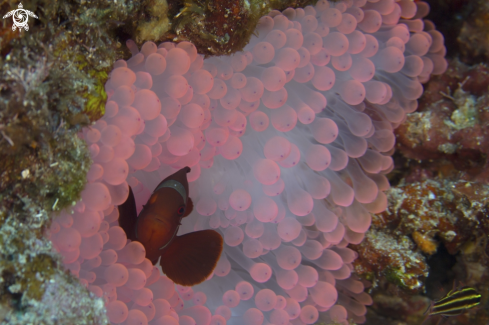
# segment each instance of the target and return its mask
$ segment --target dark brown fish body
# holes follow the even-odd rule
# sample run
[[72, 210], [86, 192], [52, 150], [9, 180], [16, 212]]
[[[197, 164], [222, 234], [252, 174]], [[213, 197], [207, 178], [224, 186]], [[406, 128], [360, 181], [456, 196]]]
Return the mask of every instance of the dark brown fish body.
[[139, 241], [145, 248], [147, 257], [154, 265], [161, 256], [160, 264], [166, 275], [176, 283], [188, 286], [202, 282], [211, 274], [220, 256], [222, 249], [222, 236], [214, 230], [204, 230], [186, 234], [182, 236], [176, 236], [182, 219], [192, 212], [193, 204], [189, 196], [188, 183], [186, 175], [190, 171], [190, 167], [185, 167], [164, 179], [155, 189], [147, 203], [137, 218], [134, 198], [131, 188], [128, 199], [119, 208], [120, 215], [119, 220], [120, 225], [127, 234], [128, 239]]
[[161, 250], [171, 243], [178, 230], [181, 223], [181, 219], [185, 216], [185, 212], [192, 212], [186, 207], [189, 201], [188, 192], [188, 184], [186, 175], [189, 170], [188, 166], [186, 169], [182, 169], [166, 178], [158, 185], [141, 212], [137, 220], [136, 233], [136, 240], [140, 241], [146, 248], [146, 257], [155, 264], [161, 254]]

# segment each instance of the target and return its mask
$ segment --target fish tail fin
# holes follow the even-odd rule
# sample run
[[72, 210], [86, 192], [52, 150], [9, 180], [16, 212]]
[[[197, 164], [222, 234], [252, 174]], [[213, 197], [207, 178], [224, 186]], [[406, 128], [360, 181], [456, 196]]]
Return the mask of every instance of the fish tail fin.
[[434, 301], [431, 301], [425, 312], [422, 314], [425, 315], [425, 316], [420, 324], [421, 325], [425, 324], [425, 323], [427, 320], [431, 315], [430, 311], [431, 311], [434, 305]]
[[212, 273], [220, 257], [223, 246], [223, 238], [219, 233], [213, 230], [202, 230], [175, 237], [171, 244], [162, 251], [160, 263], [162, 270], [171, 280], [180, 285], [185, 286], [192, 286], [202, 282]]
[[132, 241], [136, 240], [136, 236], [135, 232], [137, 219], [137, 212], [135, 200], [131, 187], [129, 185], [129, 193], [128, 197], [124, 203], [118, 206], [119, 214], [119, 226], [124, 230], [126, 234], [128, 239]]
[[434, 306], [434, 301], [431, 301], [427, 308], [423, 314], [424, 315], [428, 315], [429, 317], [430, 313], [429, 312], [431, 311], [433, 306]]
[[187, 203], [185, 213], [182, 218], [184, 218], [191, 214], [191, 211], [192, 213], [194, 207], [193, 202], [189, 196]]

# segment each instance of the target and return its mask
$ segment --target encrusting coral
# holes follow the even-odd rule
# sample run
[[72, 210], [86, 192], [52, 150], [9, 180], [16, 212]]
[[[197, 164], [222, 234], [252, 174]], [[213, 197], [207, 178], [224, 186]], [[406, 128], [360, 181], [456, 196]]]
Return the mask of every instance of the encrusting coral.
[[[397, 142], [395, 159], [396, 169], [390, 176], [392, 188], [386, 193], [389, 199], [388, 210], [374, 219], [371, 231], [380, 232], [392, 242], [406, 242], [412, 249], [404, 251], [405, 258], [414, 258], [426, 267], [407, 274], [400, 272], [386, 278], [386, 274], [392, 275], [390, 261], [377, 261], [373, 258], [386, 250], [376, 242], [363, 241], [360, 247], [360, 257], [371, 257], [357, 259], [356, 270], [374, 281], [377, 285], [372, 291], [373, 304], [367, 319], [379, 323], [404, 322], [408, 324], [419, 324], [431, 300], [439, 299], [452, 289], [454, 282], [473, 287], [482, 294], [484, 305], [488, 290], [487, 268], [489, 264], [487, 240], [488, 192], [487, 182], [489, 173], [488, 162], [487, 91], [489, 83], [487, 63], [480, 63], [470, 66], [460, 60], [472, 62], [486, 45], [481, 44], [480, 48], [465, 47], [464, 53], [454, 52], [454, 42], [463, 31], [456, 29], [457, 20], [442, 15], [446, 7], [458, 8], [460, 1], [448, 2], [433, 1], [442, 10], [434, 15], [444, 17], [437, 25], [445, 26], [445, 35], [453, 34], [452, 42], [447, 44], [449, 63], [447, 70], [443, 75], [432, 78], [426, 87], [417, 111], [407, 115], [406, 121], [396, 130]], [[475, 308], [450, 319], [450, 324], [487, 323], [489, 316], [485, 308]], [[416, 288], [393, 289], [395, 285], [387, 283], [387, 279], [396, 284], [406, 276], [410, 276], [421, 285]], [[466, 8], [455, 10], [456, 17], [466, 15], [477, 2], [466, 3]], [[470, 19], [462, 19], [463, 25], [474, 24]], [[449, 23], [450, 33], [446, 30]]]
[[[478, 64], [471, 67], [466, 65], [456, 59], [451, 61], [446, 73], [429, 84], [421, 101], [420, 110], [407, 117], [407, 122], [396, 131], [398, 140], [397, 147], [406, 158], [426, 161], [430, 159], [434, 161], [436, 167], [423, 168], [425, 173], [434, 176], [438, 173], [454, 179], [458, 178], [469, 181], [487, 182], [489, 178], [489, 117], [487, 88], [489, 88], [489, 68], [483, 64]], [[410, 177], [411, 180], [419, 180], [415, 178]]]
[[[453, 281], [476, 288], [480, 292], [487, 292], [488, 248], [487, 244], [489, 195], [489, 188], [486, 184], [436, 177], [431, 179], [406, 183], [404, 178], [399, 185], [386, 192], [389, 202], [388, 209], [373, 218], [372, 226], [362, 243], [351, 247], [361, 256], [354, 263], [356, 272], [377, 284], [372, 296], [374, 303], [372, 309], [380, 315], [418, 325], [423, 317], [423, 313], [430, 304], [430, 300], [419, 295], [424, 291], [433, 299], [440, 298], [453, 287]], [[482, 309], [471, 310], [468, 317], [479, 321], [487, 319], [486, 312]], [[394, 289], [387, 282], [394, 284], [399, 288]]]
[[[398, 154], [396, 160], [397, 169], [391, 179], [393, 186], [388, 194], [390, 208], [378, 218], [374, 218], [374, 226], [395, 241], [405, 238], [414, 249], [406, 252], [408, 256], [415, 256], [428, 266], [429, 275], [424, 279], [424, 272], [417, 272], [416, 279], [422, 283], [425, 297], [419, 295], [409, 296], [405, 293], [415, 294], [418, 290], [404, 290], [403, 294], [393, 296], [389, 286], [382, 282], [384, 272], [388, 270], [389, 265], [366, 259], [356, 261], [366, 270], [376, 269], [379, 286], [373, 292], [373, 309], [378, 314], [410, 324], [418, 324], [430, 302], [425, 298], [438, 299], [451, 290], [454, 282], [472, 286], [486, 298], [488, 287], [487, 269], [489, 264], [487, 240], [488, 192], [487, 181], [489, 173], [487, 154], [488, 129], [487, 124], [487, 106], [488, 72], [486, 64], [466, 65], [457, 57], [449, 61], [448, 69], [443, 75], [433, 78], [427, 86], [417, 111], [408, 115], [406, 121], [396, 130]], [[450, 320], [453, 324], [486, 323], [489, 316], [484, 308], [476, 308]], [[376, 256], [375, 251], [369, 251], [371, 256]], [[401, 306], [412, 306], [410, 310]], [[402, 309], [399, 313], [391, 312]]]
[[[428, 265], [425, 256], [433, 255], [437, 250], [439, 243], [444, 245], [449, 254], [455, 254], [476, 242], [484, 240], [484, 234], [488, 228], [486, 207], [489, 202], [489, 188], [482, 184], [472, 182], [431, 179], [406, 184], [402, 183], [395, 188], [391, 188], [387, 193], [389, 204], [387, 210], [377, 215], [373, 220], [371, 229], [367, 235], [367, 239], [353, 248], [359, 253], [360, 257], [355, 263], [356, 272], [367, 276], [371, 279], [379, 278], [385, 275], [402, 287], [413, 292], [419, 291], [423, 284], [423, 278], [428, 275]], [[406, 249], [398, 249], [401, 245]]]

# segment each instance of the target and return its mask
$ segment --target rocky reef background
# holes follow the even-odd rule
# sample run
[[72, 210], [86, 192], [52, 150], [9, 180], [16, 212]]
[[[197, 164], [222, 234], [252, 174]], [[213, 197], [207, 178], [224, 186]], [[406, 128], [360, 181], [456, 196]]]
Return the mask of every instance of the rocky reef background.
[[[389, 205], [387, 211], [373, 218], [372, 226], [364, 241], [356, 247], [360, 257], [356, 262], [356, 271], [372, 280], [374, 284], [371, 293], [374, 303], [367, 316], [367, 324], [420, 324], [430, 301], [439, 299], [447, 294], [454, 286], [466, 285], [476, 288], [483, 297], [480, 306], [458, 316], [448, 317], [443, 324], [489, 324], [488, 304], [489, 290], [488, 282], [489, 186], [488, 144], [489, 134], [489, 72], [488, 68], [489, 56], [488, 42], [489, 38], [489, 4], [485, 1], [430, 0], [431, 11], [428, 17], [445, 37], [449, 67], [443, 75], [431, 78], [419, 103], [417, 111], [408, 115], [407, 120], [396, 130], [397, 142], [394, 158], [396, 168], [389, 176], [392, 187], [388, 193]], [[424, 325], [437, 324], [439, 317], [432, 317]]]
[[[103, 116], [106, 97], [103, 86], [114, 60], [131, 56], [124, 44], [127, 39], [133, 39], [140, 45], [145, 41], [188, 40], [194, 43], [200, 52], [209, 56], [229, 54], [244, 48], [259, 18], [270, 10], [305, 6], [311, 1], [251, 1], [248, 7], [242, 1], [136, 0], [116, 1], [70, 1], [31, 0], [23, 2], [23, 7], [37, 14], [39, 19], [29, 18], [29, 31], [12, 31], [12, 18], [4, 19], [0, 33], [0, 321], [9, 324], [108, 323], [102, 299], [96, 298], [62, 267], [61, 259], [44, 235], [55, 213], [77, 202], [91, 162], [86, 146], [76, 135], [80, 129]], [[482, 0], [431, 0], [431, 18], [445, 37], [449, 67], [445, 74], [434, 78], [427, 84], [418, 108], [397, 131], [396, 169], [390, 174], [389, 209], [373, 218], [373, 224], [363, 243], [355, 247], [360, 257], [356, 262], [356, 272], [373, 283], [369, 291], [375, 301], [367, 316], [368, 324], [419, 324], [430, 301], [444, 296], [451, 288], [454, 281], [475, 287], [482, 295], [481, 307], [448, 319], [446, 324], [489, 323], [487, 308], [489, 292], [487, 243], [489, 204], [488, 186], [489, 116], [489, 4]], [[0, 7], [2, 14], [17, 8], [17, 1], [1, 1]]]

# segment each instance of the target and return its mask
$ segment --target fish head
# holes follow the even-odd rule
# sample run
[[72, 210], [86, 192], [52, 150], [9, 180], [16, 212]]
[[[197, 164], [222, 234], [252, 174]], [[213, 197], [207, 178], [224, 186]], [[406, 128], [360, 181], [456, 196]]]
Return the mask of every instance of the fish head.
[[158, 250], [167, 246], [172, 240], [176, 234], [187, 209], [187, 205], [189, 201], [188, 190], [188, 183], [186, 175], [190, 171], [190, 167], [184, 167], [175, 173], [167, 177], [158, 185], [140, 214], [137, 229], [137, 238], [145, 247], [147, 251]]
[[[184, 191], [180, 189], [175, 188], [181, 195], [184, 198], [185, 202], [188, 201], [189, 185], [188, 186], [187, 174], [191, 171], [190, 167], [187, 166], [170, 175], [161, 181], [159, 185], [156, 187], [155, 192], [159, 189], [163, 187], [170, 182], [177, 182], [182, 186]], [[168, 187], [168, 185], [165, 186]]]

